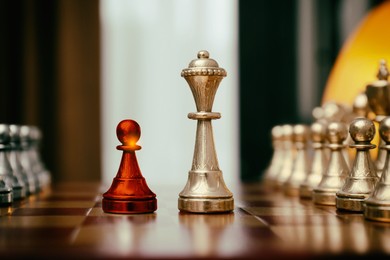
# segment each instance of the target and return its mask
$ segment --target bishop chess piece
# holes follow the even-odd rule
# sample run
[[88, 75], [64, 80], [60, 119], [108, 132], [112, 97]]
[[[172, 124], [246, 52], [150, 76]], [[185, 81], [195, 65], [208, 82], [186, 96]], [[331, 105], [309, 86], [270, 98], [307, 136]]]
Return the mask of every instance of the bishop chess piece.
[[359, 212], [363, 212], [364, 208], [364, 202], [373, 191], [378, 179], [376, 170], [371, 160], [371, 156], [369, 150], [374, 148], [377, 146], [371, 143], [371, 142], [375, 135], [375, 128], [374, 124], [371, 120], [364, 118], [357, 118], [350, 123], [349, 132], [354, 142], [354, 144], [350, 146], [356, 149], [356, 153], [354, 162], [348, 177], [347, 177], [343, 186], [336, 194], [336, 205], [337, 209]]
[[[390, 102], [389, 98], [390, 94], [390, 85], [388, 81], [389, 73], [385, 60], [381, 60], [380, 63], [377, 75], [377, 80], [367, 85], [365, 93], [367, 97], [369, 106], [371, 110], [375, 113], [375, 117], [374, 122], [378, 129], [378, 127], [382, 119], [389, 115], [390, 115]], [[377, 156], [375, 162], [376, 167], [378, 176], [380, 176], [382, 172], [384, 165], [386, 157], [386, 151], [382, 150], [385, 144], [383, 140], [379, 138], [379, 144]]]
[[312, 193], [313, 199], [313, 203], [321, 205], [336, 205], [336, 195], [337, 191], [341, 188], [345, 181], [348, 175], [349, 170], [344, 156], [342, 152], [345, 146], [344, 142], [347, 138], [348, 130], [346, 124], [341, 122], [332, 122], [328, 124], [327, 129], [326, 136], [328, 140], [329, 144], [327, 146], [330, 150], [330, 155], [328, 163], [326, 169], [318, 186], [314, 188]]
[[326, 147], [326, 124], [318, 121], [312, 124], [310, 128], [311, 143], [313, 150], [313, 154], [308, 174], [305, 179], [300, 186], [299, 196], [304, 199], [312, 199], [313, 188], [317, 187], [320, 182], [322, 178], [328, 162], [327, 152], [325, 151]]
[[364, 214], [365, 218], [377, 221], [390, 222], [390, 117], [385, 117], [381, 122], [379, 128], [379, 133], [385, 144], [381, 146], [386, 152], [386, 158], [383, 170], [379, 181], [375, 187], [373, 192], [365, 201]]
[[117, 126], [116, 130], [117, 138], [123, 144], [117, 146], [117, 149], [123, 151], [121, 162], [116, 176], [113, 180], [112, 184], [108, 191], [103, 194], [102, 205], [103, 212], [114, 213], [130, 214], [143, 213], [151, 213], [157, 210], [157, 202], [156, 195], [149, 188], [144, 177], [142, 175], [137, 160], [135, 151], [140, 150], [142, 147], [136, 144], [140, 137], [141, 132], [140, 127], [136, 121], [128, 119], [121, 121]]
[[301, 185], [307, 176], [309, 172], [309, 164], [307, 150], [306, 148], [309, 136], [309, 130], [307, 126], [302, 124], [298, 124], [293, 127], [293, 141], [295, 146], [296, 152], [295, 158], [293, 162], [291, 174], [284, 184], [284, 194], [288, 196], [298, 196], [299, 194], [300, 185]]
[[206, 51], [199, 51], [196, 59], [191, 61], [188, 68], [182, 70], [181, 76], [185, 78], [191, 89], [196, 104], [197, 112], [188, 114], [188, 118], [197, 120], [197, 125], [196, 138], [192, 166], [189, 172], [187, 182], [183, 190], [179, 193], [178, 208], [181, 211], [197, 213], [207, 213], [228, 212], [234, 210], [234, 201], [232, 192], [226, 186], [219, 166], [214, 144], [211, 120], [221, 118], [220, 113], [212, 112], [212, 108], [216, 92], [221, 81], [227, 74], [225, 70], [219, 67], [218, 63], [214, 60], [209, 58], [209, 53]]

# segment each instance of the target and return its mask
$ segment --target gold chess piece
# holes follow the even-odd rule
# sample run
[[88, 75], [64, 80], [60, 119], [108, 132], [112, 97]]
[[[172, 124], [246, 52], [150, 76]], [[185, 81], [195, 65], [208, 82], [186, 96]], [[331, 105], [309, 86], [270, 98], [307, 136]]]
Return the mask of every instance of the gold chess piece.
[[293, 162], [291, 174], [284, 184], [284, 194], [288, 196], [299, 196], [299, 189], [302, 182], [304, 181], [308, 174], [309, 170], [308, 157], [306, 148], [308, 140], [309, 134], [309, 130], [307, 126], [302, 124], [298, 124], [293, 127], [293, 141], [295, 146], [296, 152], [295, 158]]
[[179, 210], [188, 212], [199, 213], [207, 213], [228, 212], [234, 210], [234, 201], [232, 192], [226, 186], [219, 166], [214, 144], [211, 120], [221, 118], [220, 113], [212, 112], [212, 108], [216, 92], [221, 81], [227, 74], [225, 70], [219, 67], [218, 63], [214, 60], [209, 58], [209, 53], [206, 51], [199, 51], [196, 59], [191, 61], [188, 68], [182, 69], [181, 76], [185, 78], [191, 89], [196, 104], [197, 112], [188, 114], [188, 118], [197, 120], [197, 126], [195, 146], [193, 158], [192, 167], [189, 172], [187, 182], [183, 190], [179, 193], [178, 206]]
[[308, 174], [305, 179], [300, 186], [299, 196], [304, 199], [312, 199], [313, 188], [317, 187], [320, 182], [322, 178], [328, 162], [328, 157], [326, 151], [326, 123], [317, 121], [312, 124], [310, 128], [310, 133], [312, 144], [313, 151], [313, 155], [310, 166]]
[[284, 124], [283, 126], [282, 124], [282, 134], [283, 152], [282, 150], [283, 156], [282, 165], [276, 177], [275, 188], [278, 189], [282, 189], [284, 184], [287, 180], [291, 174], [294, 160], [295, 156], [295, 147], [292, 140], [293, 136], [293, 125], [288, 124]]
[[272, 144], [273, 152], [271, 160], [269, 165], [264, 173], [263, 179], [265, 183], [271, 185], [269, 186], [274, 186], [274, 182], [276, 181], [277, 174], [278, 174], [283, 163], [283, 159], [284, 155], [283, 150], [283, 128], [281, 125], [277, 125], [272, 128], [271, 132]]
[[371, 143], [371, 142], [375, 135], [375, 125], [371, 120], [364, 118], [357, 118], [351, 122], [349, 129], [350, 135], [354, 142], [355, 143], [349, 146], [356, 149], [356, 156], [349, 174], [343, 186], [336, 194], [336, 205], [337, 209], [361, 212], [363, 211], [363, 203], [373, 191], [378, 179], [375, 167], [371, 160], [369, 150], [373, 149], [377, 146]]
[[365, 218], [377, 221], [390, 222], [390, 117], [386, 117], [380, 122], [379, 131], [380, 136], [384, 143], [382, 147], [386, 152], [386, 157], [384, 167], [379, 181], [375, 187], [373, 192], [365, 201], [364, 214]]
[[346, 139], [348, 132], [346, 124], [342, 122], [332, 122], [328, 124], [327, 129], [326, 136], [329, 143], [327, 146], [330, 150], [330, 155], [328, 163], [326, 169], [318, 186], [314, 188], [312, 194], [314, 203], [322, 205], [336, 205], [336, 192], [341, 188], [345, 181], [348, 175], [349, 170], [344, 156], [342, 152], [345, 146], [344, 142]]
[[[381, 120], [390, 114], [390, 86], [388, 81], [389, 73], [385, 60], [381, 60], [380, 63], [377, 75], [377, 80], [367, 85], [365, 91], [370, 109], [374, 112], [375, 116], [374, 121], [377, 127], [378, 127]], [[382, 150], [385, 144], [383, 140], [379, 138], [379, 143], [378, 152], [375, 160], [375, 164], [377, 171], [378, 176], [380, 177], [383, 169], [386, 157], [386, 151]]]

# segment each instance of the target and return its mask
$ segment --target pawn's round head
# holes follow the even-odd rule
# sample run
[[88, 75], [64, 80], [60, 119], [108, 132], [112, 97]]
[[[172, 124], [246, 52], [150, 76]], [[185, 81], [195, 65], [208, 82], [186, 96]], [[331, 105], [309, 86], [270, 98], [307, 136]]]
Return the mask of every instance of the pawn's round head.
[[6, 124], [0, 124], [0, 144], [5, 144], [9, 143], [10, 139], [10, 130], [8, 125]]
[[379, 129], [379, 133], [382, 139], [386, 144], [390, 144], [390, 115], [389, 117], [385, 117], [380, 123]]
[[139, 124], [136, 121], [128, 119], [125, 119], [120, 122], [117, 126], [116, 131], [118, 140], [124, 145], [127, 146], [137, 146], [136, 144], [137, 142], [140, 138], [141, 132]]
[[283, 134], [283, 127], [279, 125], [277, 125], [273, 127], [271, 131], [272, 139], [275, 140], [280, 140], [282, 138]]
[[348, 131], [346, 124], [342, 122], [332, 122], [330, 123], [329, 123], [327, 128], [326, 135], [329, 142], [333, 144], [342, 144], [347, 137]]
[[307, 141], [308, 133], [308, 129], [306, 125], [300, 124], [296, 124], [298, 125], [294, 125], [293, 130], [293, 140], [296, 142], [305, 142]]
[[312, 124], [310, 128], [311, 136], [313, 142], [324, 142], [326, 139], [326, 127], [325, 123], [319, 122], [321, 121], [317, 121], [313, 123]]
[[356, 118], [356, 119], [352, 121], [349, 128], [349, 132], [351, 137], [355, 143], [368, 143], [372, 141], [375, 135], [375, 127], [374, 123], [370, 120], [366, 118]]

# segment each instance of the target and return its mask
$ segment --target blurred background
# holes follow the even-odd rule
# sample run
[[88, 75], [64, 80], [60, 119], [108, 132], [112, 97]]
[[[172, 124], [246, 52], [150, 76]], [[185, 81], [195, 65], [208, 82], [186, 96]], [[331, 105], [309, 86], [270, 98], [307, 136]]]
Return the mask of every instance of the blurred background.
[[222, 118], [213, 122], [214, 138], [220, 166], [227, 183], [256, 181], [261, 177], [272, 155], [270, 131], [274, 125], [288, 123], [311, 123], [313, 107], [319, 106], [329, 74], [343, 45], [369, 11], [386, 1], [376, 0], [287, 0], [282, 3], [275, 1], [203, 0], [194, 1], [186, 0], [124, 0], [120, 1], [108, 0], [17, 0], [13, 1], [0, 1], [0, 122], [36, 125], [42, 129], [41, 156], [55, 181], [100, 181], [109, 184], [118, 170], [121, 154], [115, 147], [119, 144], [115, 131], [116, 125], [123, 119], [134, 119], [140, 124], [142, 133], [139, 143], [143, 148], [137, 154], [141, 170], [149, 184], [185, 184], [191, 166], [195, 140], [196, 122], [187, 118], [187, 114], [196, 110], [191, 91], [180, 73], [194, 59], [199, 50], [208, 50], [212, 58], [229, 73], [221, 83], [215, 98], [213, 112], [221, 112]]

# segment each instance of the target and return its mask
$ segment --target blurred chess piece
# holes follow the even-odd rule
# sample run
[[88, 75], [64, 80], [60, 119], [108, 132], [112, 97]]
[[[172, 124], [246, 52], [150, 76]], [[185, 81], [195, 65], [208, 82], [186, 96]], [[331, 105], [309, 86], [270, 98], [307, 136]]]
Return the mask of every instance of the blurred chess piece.
[[32, 152], [31, 139], [31, 126], [27, 125], [21, 125], [19, 133], [20, 133], [20, 163], [23, 167], [23, 171], [27, 176], [29, 191], [30, 195], [35, 194], [41, 191], [41, 184], [38, 175], [34, 171], [34, 165]]
[[36, 175], [39, 180], [40, 188], [42, 189], [46, 188], [50, 185], [51, 181], [51, 174], [47, 168], [46, 167], [41, 157], [40, 150], [40, 146], [42, 138], [42, 133], [40, 129], [36, 126], [30, 126], [30, 132], [29, 136], [30, 142], [30, 160], [32, 161], [31, 165], [33, 173]]
[[348, 175], [349, 170], [344, 156], [342, 152], [345, 146], [345, 142], [348, 132], [346, 124], [342, 122], [332, 122], [328, 124], [327, 129], [326, 136], [329, 143], [327, 146], [330, 150], [330, 155], [329, 160], [324, 173], [320, 182], [317, 187], [313, 188], [313, 201], [315, 204], [326, 205], [336, 205], [336, 192], [341, 188], [345, 181]]
[[26, 175], [20, 162], [19, 154], [20, 152], [20, 125], [11, 124], [9, 125], [10, 133], [10, 148], [7, 153], [8, 155], [10, 166], [11, 166], [14, 177], [21, 187], [22, 187], [20, 193], [20, 198], [24, 199], [23, 198], [29, 195], [28, 176]]
[[188, 68], [182, 69], [181, 76], [184, 77], [190, 87], [196, 104], [197, 112], [188, 114], [189, 119], [197, 120], [197, 125], [196, 138], [192, 166], [189, 172], [187, 182], [183, 190], [179, 193], [178, 206], [179, 210], [188, 212], [199, 213], [204, 213], [227, 212], [234, 210], [234, 201], [232, 192], [227, 187], [224, 181], [222, 172], [219, 167], [217, 155], [215, 150], [212, 127], [212, 120], [221, 118], [220, 113], [212, 112], [212, 108], [216, 92], [221, 81], [227, 75], [225, 70], [219, 67], [218, 63], [214, 60], [209, 58], [209, 53], [206, 51], [199, 51], [196, 59], [191, 61]]
[[379, 128], [379, 133], [384, 143], [381, 148], [386, 151], [386, 158], [382, 174], [379, 181], [376, 185], [372, 193], [365, 201], [364, 214], [365, 218], [377, 221], [390, 222], [390, 117], [387, 117], [381, 120]]
[[336, 205], [337, 209], [360, 212], [364, 209], [363, 204], [364, 200], [371, 194], [378, 180], [377, 174], [373, 164], [369, 150], [374, 148], [377, 146], [371, 143], [371, 142], [375, 135], [375, 125], [371, 120], [364, 118], [356, 118], [350, 125], [349, 132], [354, 142], [354, 144], [350, 146], [356, 149], [356, 156], [348, 177], [347, 177], [343, 186], [336, 194]]
[[324, 174], [328, 161], [328, 157], [325, 151], [326, 147], [326, 129], [327, 125], [323, 122], [317, 121], [312, 124], [310, 128], [310, 134], [312, 142], [313, 154], [311, 162], [309, 166], [309, 170], [308, 174], [305, 179], [300, 186], [299, 194], [301, 198], [306, 199], [312, 199], [312, 193], [314, 188], [318, 186]]
[[272, 144], [273, 152], [271, 160], [269, 165], [264, 173], [264, 174], [263, 178], [262, 176], [263, 182], [272, 187], [275, 185], [276, 178], [278, 173], [279, 173], [283, 163], [284, 152], [283, 145], [283, 128], [281, 125], [277, 125], [272, 128], [271, 132]]
[[287, 180], [291, 174], [294, 160], [295, 156], [295, 147], [293, 141], [293, 125], [288, 124], [284, 124], [283, 126], [282, 124], [282, 130], [283, 156], [282, 165], [279, 172], [278, 172], [276, 177], [275, 188], [278, 189], [282, 189], [284, 184]]
[[307, 144], [309, 136], [309, 130], [307, 126], [302, 124], [298, 124], [293, 127], [293, 140], [296, 151], [295, 158], [293, 162], [291, 174], [284, 184], [283, 188], [284, 190], [284, 194], [288, 196], [299, 196], [299, 190], [300, 186], [303, 182], [307, 176], [309, 172], [309, 164], [307, 150]]
[[[380, 63], [377, 75], [377, 80], [367, 85], [365, 93], [367, 97], [370, 109], [374, 112], [375, 116], [374, 120], [377, 130], [379, 127], [379, 125], [382, 119], [390, 114], [390, 91], [389, 84], [388, 80], [389, 74], [385, 60], [381, 60]], [[386, 151], [382, 150], [383, 144], [384, 146], [384, 141], [377, 134], [378, 138], [378, 150], [377, 155], [375, 160], [375, 164], [377, 171], [378, 176], [380, 177], [383, 169], [386, 157]]]
[[123, 151], [119, 168], [116, 176], [113, 180], [111, 187], [103, 194], [102, 205], [103, 211], [109, 213], [131, 214], [142, 213], [150, 213], [157, 210], [157, 202], [156, 195], [149, 188], [144, 177], [143, 177], [138, 164], [135, 151], [140, 150], [142, 147], [136, 144], [140, 137], [141, 133], [140, 127], [136, 121], [128, 119], [121, 121], [117, 126], [116, 131], [117, 137], [122, 145], [118, 145], [117, 149]]
[[9, 163], [8, 157], [6, 152], [9, 148], [10, 137], [10, 133], [9, 126], [5, 124], [0, 124], [0, 206], [12, 204], [13, 200], [12, 177], [12, 169]]

